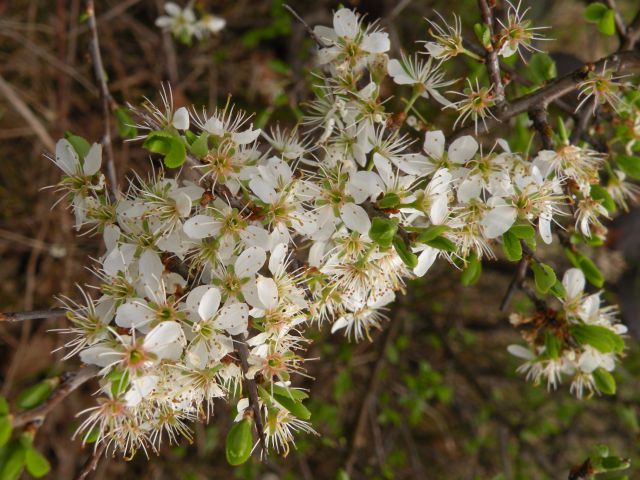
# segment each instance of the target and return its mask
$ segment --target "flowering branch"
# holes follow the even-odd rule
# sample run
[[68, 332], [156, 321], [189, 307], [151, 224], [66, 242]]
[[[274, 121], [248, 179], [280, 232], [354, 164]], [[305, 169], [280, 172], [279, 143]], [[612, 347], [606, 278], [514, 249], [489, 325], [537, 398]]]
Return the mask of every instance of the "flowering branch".
[[[590, 71], [599, 71], [606, 67], [615, 72], [622, 74], [640, 69], [640, 51], [625, 51], [615, 53], [594, 63], [588, 63], [570, 73], [551, 82], [547, 85], [531, 93], [511, 101], [508, 105], [501, 109], [494, 109], [495, 118], [487, 117], [485, 124], [478, 126], [478, 133], [485, 133], [500, 123], [505, 121], [536, 106], [541, 106], [545, 107], [555, 100], [577, 89]], [[452, 131], [452, 138], [457, 138], [473, 131], [473, 127], [466, 127]]]
[[111, 134], [111, 112], [114, 107], [115, 103], [108, 89], [104, 67], [101, 54], [95, 14], [94, 0], [87, 0], [86, 8], [87, 20], [91, 32], [90, 53], [94, 68], [95, 77], [99, 87], [102, 105], [104, 126], [105, 131], [102, 143], [106, 151], [107, 167], [107, 173], [109, 180], [109, 186], [111, 195], [115, 200], [118, 190], [117, 179]]

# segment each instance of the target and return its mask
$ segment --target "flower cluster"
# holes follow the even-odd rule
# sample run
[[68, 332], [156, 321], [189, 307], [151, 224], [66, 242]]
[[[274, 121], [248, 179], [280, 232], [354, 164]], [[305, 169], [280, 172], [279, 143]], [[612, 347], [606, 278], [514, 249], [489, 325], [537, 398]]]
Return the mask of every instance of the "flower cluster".
[[[561, 214], [573, 214], [583, 235], [602, 232], [603, 198], [593, 193], [604, 158], [590, 149], [569, 145], [531, 157], [512, 151], [503, 139], [484, 149], [473, 136], [462, 136], [447, 143], [441, 130], [429, 130], [417, 138], [401, 132], [405, 117], [419, 98], [446, 107], [452, 104], [439, 90], [454, 83], [440, 67], [453, 52], [429, 45], [429, 58], [388, 59], [389, 36], [351, 10], [340, 9], [334, 15], [333, 28], [316, 27], [314, 33], [320, 43], [318, 55], [324, 74], [299, 130], [262, 132], [230, 104], [213, 112], [175, 107], [165, 92], [161, 108], [150, 104], [137, 111], [144, 148], [163, 157], [166, 167], [185, 167], [171, 179], [163, 169], [146, 178], [133, 178], [128, 189], [112, 200], [106, 194], [100, 170], [101, 149], [73, 136], [58, 142], [55, 161], [65, 175], [59, 186], [69, 192], [78, 224], [102, 233], [106, 249], [95, 271], [100, 281], [95, 295], [84, 294], [83, 305], [68, 301], [69, 355], [102, 368], [101, 397], [80, 428], [84, 440], [94, 436], [124, 452], [157, 450], [164, 437], [189, 436], [188, 422], [210, 416], [215, 398], [237, 403], [237, 423], [252, 417], [263, 426], [267, 446], [286, 454], [296, 431], [314, 432], [302, 401], [307, 395], [294, 385], [304, 370], [303, 351], [309, 342], [306, 332], [315, 324], [329, 324], [332, 332], [342, 331], [351, 341], [366, 338], [386, 320], [385, 310], [410, 278], [425, 275], [439, 257], [459, 269], [496, 257], [497, 245], [534, 248], [536, 232], [545, 244], [553, 241], [553, 225]], [[604, 353], [587, 340], [581, 343], [576, 328], [597, 327], [618, 335], [624, 331], [613, 323], [613, 309], [600, 306], [600, 295], [584, 296], [580, 270], [566, 277], [563, 310], [553, 316], [584, 347], [579, 351], [557, 334], [555, 356], [538, 336], [530, 338], [534, 352], [528, 351], [526, 369], [534, 380], [544, 376], [555, 386], [561, 372], [580, 372], [572, 388], [577, 394], [598, 388], [593, 372], [612, 370], [618, 349]], [[402, 116], [386, 111], [381, 85], [390, 80], [413, 91]], [[518, 323], [538, 322], [538, 317], [518, 318]]]
[[564, 292], [561, 297], [561, 308], [557, 310], [550, 309], [534, 316], [511, 314], [511, 323], [517, 326], [523, 326], [523, 337], [529, 344], [529, 349], [519, 345], [510, 345], [509, 352], [526, 361], [517, 369], [537, 384], [545, 380], [549, 388], [555, 389], [565, 376], [572, 377], [571, 390], [580, 399], [585, 391], [591, 394], [602, 389], [606, 391], [610, 388], [610, 372], [614, 370], [617, 357], [623, 350], [624, 343], [620, 336], [626, 333], [627, 328], [616, 320], [617, 308], [610, 306], [602, 306], [601, 292], [588, 295], [585, 291], [585, 276], [581, 270], [574, 268], [565, 273], [562, 282]]
[[226, 21], [224, 19], [208, 13], [203, 13], [198, 17], [190, 4], [183, 8], [173, 2], [167, 2], [164, 6], [166, 14], [161, 16], [156, 19], [156, 26], [169, 31], [176, 39], [185, 44], [189, 45], [194, 37], [199, 40], [205, 38], [210, 35], [219, 33], [226, 25]]

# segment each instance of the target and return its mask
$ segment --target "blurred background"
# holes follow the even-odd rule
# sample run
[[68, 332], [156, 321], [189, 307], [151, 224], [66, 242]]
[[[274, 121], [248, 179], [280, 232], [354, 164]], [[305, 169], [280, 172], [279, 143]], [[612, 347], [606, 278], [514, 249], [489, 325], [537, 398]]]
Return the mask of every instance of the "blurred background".
[[[567, 479], [571, 468], [584, 462], [594, 444], [607, 443], [612, 451], [637, 463], [629, 478], [639, 475], [638, 433], [640, 354], [636, 337], [630, 338], [627, 356], [618, 372], [618, 395], [575, 401], [564, 386], [553, 393], [526, 383], [515, 371], [519, 362], [506, 352], [506, 346], [520, 339], [498, 307], [516, 266], [501, 260], [486, 263], [478, 285], [462, 288], [458, 273], [441, 262], [422, 280], [408, 285], [407, 292], [388, 313], [389, 322], [367, 342], [351, 344], [341, 336], [315, 330], [307, 367], [310, 377], [300, 384], [311, 391], [312, 420], [320, 436], [301, 436], [287, 458], [270, 457], [266, 465], [255, 461], [235, 470], [226, 464], [223, 441], [235, 413], [221, 402], [208, 425], [195, 425], [194, 444], [164, 445], [160, 457], [102, 460], [94, 477], [98, 479], [401, 479]], [[67, 129], [94, 142], [103, 134], [99, 97], [88, 52], [89, 32], [82, 20], [84, 5], [82, 0], [0, 0], [0, 311], [30, 310], [58, 305], [54, 297], [79, 297], [75, 285], [95, 282], [86, 266], [102, 253], [99, 240], [90, 236], [77, 236], [67, 206], [52, 189], [42, 189], [57, 182], [60, 173], [45, 156]], [[153, 24], [162, 11], [162, 0], [99, 0], [95, 5], [102, 53], [112, 95], [119, 104], [140, 103], [145, 96], [157, 102], [161, 82], [171, 82], [175, 104], [224, 105], [229, 94], [239, 107], [255, 112], [258, 125], [295, 125], [310, 94], [313, 43], [302, 25], [284, 9], [280, 0], [197, 1], [198, 6], [225, 19], [228, 25], [220, 34], [189, 46], [179, 44]], [[51, 330], [65, 326], [65, 318], [0, 325], [0, 393], [11, 401], [23, 389], [42, 379], [78, 367], [73, 362], [60, 363], [62, 337]], [[605, 38], [581, 19], [586, 1], [524, 0], [536, 25], [553, 27], [545, 33], [555, 40], [542, 46], [552, 54], [560, 74], [616, 50], [616, 37]], [[427, 39], [427, 18], [435, 19], [435, 10], [449, 18], [453, 11], [462, 16], [465, 35], [473, 40], [473, 25], [479, 17], [475, 0], [373, 0], [341, 2], [366, 14], [369, 21], [379, 19], [392, 38], [392, 56], [422, 48], [414, 42]], [[607, 277], [607, 301], [622, 303], [625, 322], [636, 335], [640, 332], [639, 213], [633, 210], [610, 225], [613, 241], [595, 259]], [[48, 478], [73, 479], [93, 450], [70, 439], [77, 425], [76, 413], [91, 405], [95, 385], [86, 385], [49, 416], [35, 438], [38, 449], [50, 459], [53, 468]], [[132, 170], [143, 173], [149, 169], [149, 158], [139, 145], [114, 138], [116, 164], [121, 186]], [[291, 0], [290, 5], [311, 25], [329, 25], [339, 2], [320, 0]], [[561, 253], [551, 248], [540, 253], [560, 272], [569, 266]], [[428, 121], [449, 131], [453, 118], [425, 111]], [[637, 0], [617, 0], [622, 13], [632, 17]], [[528, 300], [517, 295], [511, 305], [514, 311], [527, 308]], [[452, 67], [460, 77], [471, 67], [462, 63]]]

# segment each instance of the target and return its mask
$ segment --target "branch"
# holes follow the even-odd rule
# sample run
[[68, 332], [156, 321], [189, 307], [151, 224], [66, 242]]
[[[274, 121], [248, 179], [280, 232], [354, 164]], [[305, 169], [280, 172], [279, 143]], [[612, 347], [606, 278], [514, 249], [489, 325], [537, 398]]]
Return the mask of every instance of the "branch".
[[261, 448], [261, 453], [265, 455], [267, 453], [265, 436], [259, 404], [259, 398], [255, 379], [250, 379], [245, 376], [249, 368], [248, 357], [249, 359], [249, 350], [246, 342], [242, 335], [237, 335], [233, 337], [236, 346], [235, 350], [240, 358], [243, 374], [243, 382], [249, 396], [249, 401], [252, 408], [255, 425], [258, 435]]
[[492, 8], [488, 4], [487, 0], [478, 0], [478, 2], [483, 22], [488, 27], [492, 44], [484, 46], [486, 51], [485, 55], [488, 72], [494, 87], [494, 92], [498, 110], [505, 101], [505, 94], [501, 76], [498, 55], [495, 47], [494, 38], [494, 25]]
[[624, 45], [624, 43], [627, 37], [627, 29], [626, 25], [618, 8], [615, 0], [606, 0], [607, 5], [614, 13], [614, 17], [616, 28], [617, 33], [620, 41], [620, 46]]
[[108, 89], [104, 67], [101, 55], [96, 22], [94, 4], [93, 0], [87, 0], [87, 8], [88, 24], [91, 32], [90, 53], [93, 63], [95, 76], [100, 90], [100, 97], [101, 97], [105, 131], [102, 143], [106, 152], [107, 164], [107, 172], [112, 199], [116, 199], [118, 191], [114, 157], [111, 139], [111, 109], [115, 107], [115, 103]]
[[44, 403], [33, 409], [13, 415], [13, 427], [20, 427], [32, 423], [41, 424], [49, 413], [69, 395], [85, 383], [98, 375], [100, 370], [97, 366], [85, 366], [76, 371], [64, 373], [61, 377], [62, 381], [58, 387]]
[[0, 322], [5, 322], [12, 323], [30, 320], [41, 319], [45, 319], [64, 316], [66, 312], [66, 310], [62, 308], [54, 308], [56, 309], [44, 310], [38, 310], [23, 312], [14, 312], [0, 313]]
[[76, 480], [85, 480], [97, 468], [99, 461], [105, 452], [107, 448], [108, 444], [106, 442], [102, 442], [98, 448], [93, 452], [91, 456], [88, 460], [79, 474]]
[[[497, 125], [519, 114], [530, 110], [535, 107], [546, 108], [550, 103], [572, 91], [584, 80], [591, 70], [601, 71], [606, 63], [608, 68], [618, 73], [623, 73], [640, 69], [640, 51], [623, 51], [603, 58], [594, 64], [588, 63], [582, 67], [568, 74], [553, 81], [536, 91], [521, 97], [500, 108], [494, 108], [493, 113], [496, 118], [487, 117], [485, 125], [478, 125], [478, 133], [485, 133]], [[460, 136], [472, 133], [475, 127], [471, 126], [455, 130], [450, 137], [452, 140]]]

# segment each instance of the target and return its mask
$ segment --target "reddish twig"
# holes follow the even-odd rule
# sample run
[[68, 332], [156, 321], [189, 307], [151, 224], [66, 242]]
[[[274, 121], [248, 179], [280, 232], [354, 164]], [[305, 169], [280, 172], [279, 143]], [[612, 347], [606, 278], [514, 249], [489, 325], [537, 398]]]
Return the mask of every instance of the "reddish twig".
[[505, 97], [504, 86], [502, 81], [498, 56], [494, 39], [494, 24], [492, 8], [486, 0], [478, 0], [478, 4], [480, 9], [483, 23], [488, 27], [490, 35], [491, 41], [490, 45], [484, 45], [486, 62], [487, 68], [493, 85], [496, 103], [499, 109], [505, 101]]

